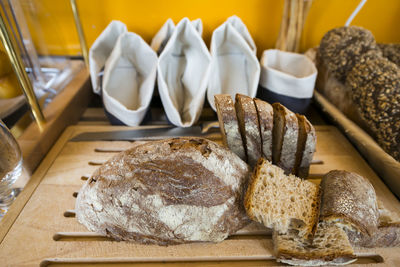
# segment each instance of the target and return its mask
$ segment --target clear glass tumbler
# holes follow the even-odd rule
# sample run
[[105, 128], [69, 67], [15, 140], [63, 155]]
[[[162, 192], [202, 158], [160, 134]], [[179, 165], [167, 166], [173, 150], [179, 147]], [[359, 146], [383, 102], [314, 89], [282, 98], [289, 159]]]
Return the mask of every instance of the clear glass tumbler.
[[8, 210], [9, 207], [14, 200], [15, 199], [16, 191], [12, 189], [12, 186], [21, 174], [22, 166], [22, 155], [18, 144], [4, 123], [0, 119], [0, 221]]

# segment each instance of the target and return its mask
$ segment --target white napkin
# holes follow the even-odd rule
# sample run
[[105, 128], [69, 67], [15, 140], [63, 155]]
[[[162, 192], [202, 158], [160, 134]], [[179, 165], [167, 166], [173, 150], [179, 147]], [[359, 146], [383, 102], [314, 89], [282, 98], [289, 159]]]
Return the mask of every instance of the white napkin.
[[144, 117], [149, 106], [153, 93], [156, 76], [157, 62], [157, 55], [143, 39], [137, 34], [127, 32], [120, 35], [110, 56], [105, 65], [103, 83], [103, 103], [107, 111], [124, 123], [129, 126], [136, 126], [140, 124]]
[[184, 18], [178, 24], [166, 46], [159, 58], [159, 62], [157, 72], [158, 87], [160, 95], [167, 117], [174, 125], [182, 127], [188, 127], [194, 124], [199, 118], [203, 105], [209, 74], [210, 54], [199, 33], [188, 19]]
[[317, 75], [317, 70], [313, 62], [309, 58], [304, 55], [295, 53], [282, 51], [274, 49], [270, 49], [263, 52], [261, 60], [262, 71], [261, 72], [260, 85], [268, 90], [278, 94], [296, 98], [311, 98], [313, 95], [314, 88]]
[[[150, 45], [153, 50], [158, 54], [160, 54], [165, 47], [172, 34], [175, 29], [175, 25], [172, 19], [168, 19], [161, 28], [156, 34], [153, 38]], [[203, 28], [202, 21], [201, 19], [196, 19], [191, 22], [195, 29], [199, 32], [200, 36], [202, 35]]]
[[98, 94], [102, 93], [101, 92], [101, 77], [99, 77], [99, 73], [105, 65], [106, 61], [110, 55], [116, 43], [118, 38], [122, 33], [127, 32], [127, 28], [125, 24], [119, 21], [112, 21], [103, 31], [95, 41], [91, 47], [89, 51], [89, 67], [93, 91]]
[[211, 43], [211, 54], [210, 75], [207, 92], [207, 97], [211, 107], [215, 110], [214, 94], [229, 94], [234, 98], [236, 93], [240, 93], [252, 97], [256, 96], [259, 81], [260, 71], [260, 66], [257, 58], [255, 54], [256, 49], [251, 37], [246, 28], [239, 18], [235, 17], [231, 17], [213, 32]]

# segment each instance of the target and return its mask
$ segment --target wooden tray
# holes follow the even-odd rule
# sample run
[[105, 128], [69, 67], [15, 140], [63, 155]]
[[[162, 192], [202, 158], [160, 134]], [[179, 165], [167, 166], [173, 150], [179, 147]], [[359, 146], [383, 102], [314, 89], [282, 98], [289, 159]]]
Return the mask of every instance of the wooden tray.
[[[254, 223], [220, 243], [198, 243], [163, 247], [155, 245], [143, 245], [126, 242], [117, 242], [90, 232], [75, 219], [73, 210], [77, 193], [84, 182], [98, 166], [119, 151], [134, 145], [134, 143], [118, 141], [68, 142], [71, 137], [83, 132], [129, 129], [125, 127], [107, 126], [73, 126], [65, 130], [63, 134], [47, 155], [5, 217], [0, 223], [0, 251], [1, 265], [12, 266], [54, 266], [89, 265], [104, 266], [113, 265], [157, 266], [162, 263], [169, 266], [221, 266], [266, 266], [279, 265], [274, 260], [270, 232], [259, 225]], [[311, 170], [310, 178], [317, 182], [322, 175], [332, 169], [343, 169], [356, 172], [368, 178], [374, 186], [378, 197], [389, 210], [400, 213], [400, 204], [341, 133], [333, 126], [317, 126], [317, 150]], [[376, 249], [355, 249], [358, 259], [353, 265], [365, 266], [371, 264], [378, 266], [400, 266], [400, 248], [378, 248]], [[217, 133], [210, 138], [218, 141], [220, 137]]]

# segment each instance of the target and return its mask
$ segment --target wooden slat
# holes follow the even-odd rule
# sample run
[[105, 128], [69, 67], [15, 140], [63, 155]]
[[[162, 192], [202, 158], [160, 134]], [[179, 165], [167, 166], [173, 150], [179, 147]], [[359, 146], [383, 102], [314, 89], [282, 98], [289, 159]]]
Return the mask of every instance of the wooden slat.
[[[87, 164], [91, 162], [103, 162], [111, 158], [119, 151], [133, 146], [138, 143], [125, 141], [67, 142], [70, 138], [82, 132], [127, 129], [126, 127], [96, 126], [72, 126], [67, 129], [46, 157], [4, 219], [0, 223], [0, 256], [3, 265], [23, 266], [27, 265], [58, 266], [84, 265], [109, 266], [157, 266], [163, 261], [172, 266], [213, 266], [217, 265], [232, 266], [262, 266], [277, 265], [273, 259], [273, 249], [270, 231], [259, 224], [253, 223], [221, 243], [198, 243], [164, 247], [153, 245], [144, 245], [126, 242], [117, 242], [90, 232], [82, 225], [78, 223], [74, 215], [76, 196], [85, 181], [82, 177], [89, 177], [98, 166]], [[322, 162], [312, 165], [311, 172], [312, 181], [318, 183], [321, 176], [328, 171], [335, 168], [358, 172], [372, 182], [379, 198], [387, 208], [400, 214], [400, 203], [391, 193], [339, 131], [331, 126], [317, 126], [317, 151], [314, 159]], [[357, 249], [356, 253], [360, 258], [355, 265], [364, 266], [373, 262], [378, 266], [396, 266], [400, 261], [400, 248], [386, 248], [384, 249]]]

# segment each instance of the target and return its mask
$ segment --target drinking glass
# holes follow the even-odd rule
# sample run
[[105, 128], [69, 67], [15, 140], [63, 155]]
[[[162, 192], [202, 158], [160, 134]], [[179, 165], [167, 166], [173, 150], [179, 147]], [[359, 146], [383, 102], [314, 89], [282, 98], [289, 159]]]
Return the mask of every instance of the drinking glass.
[[16, 191], [12, 189], [12, 186], [21, 174], [22, 166], [22, 155], [18, 144], [4, 123], [0, 119], [0, 220], [2, 219], [8, 210], [10, 205], [14, 200], [16, 196]]

